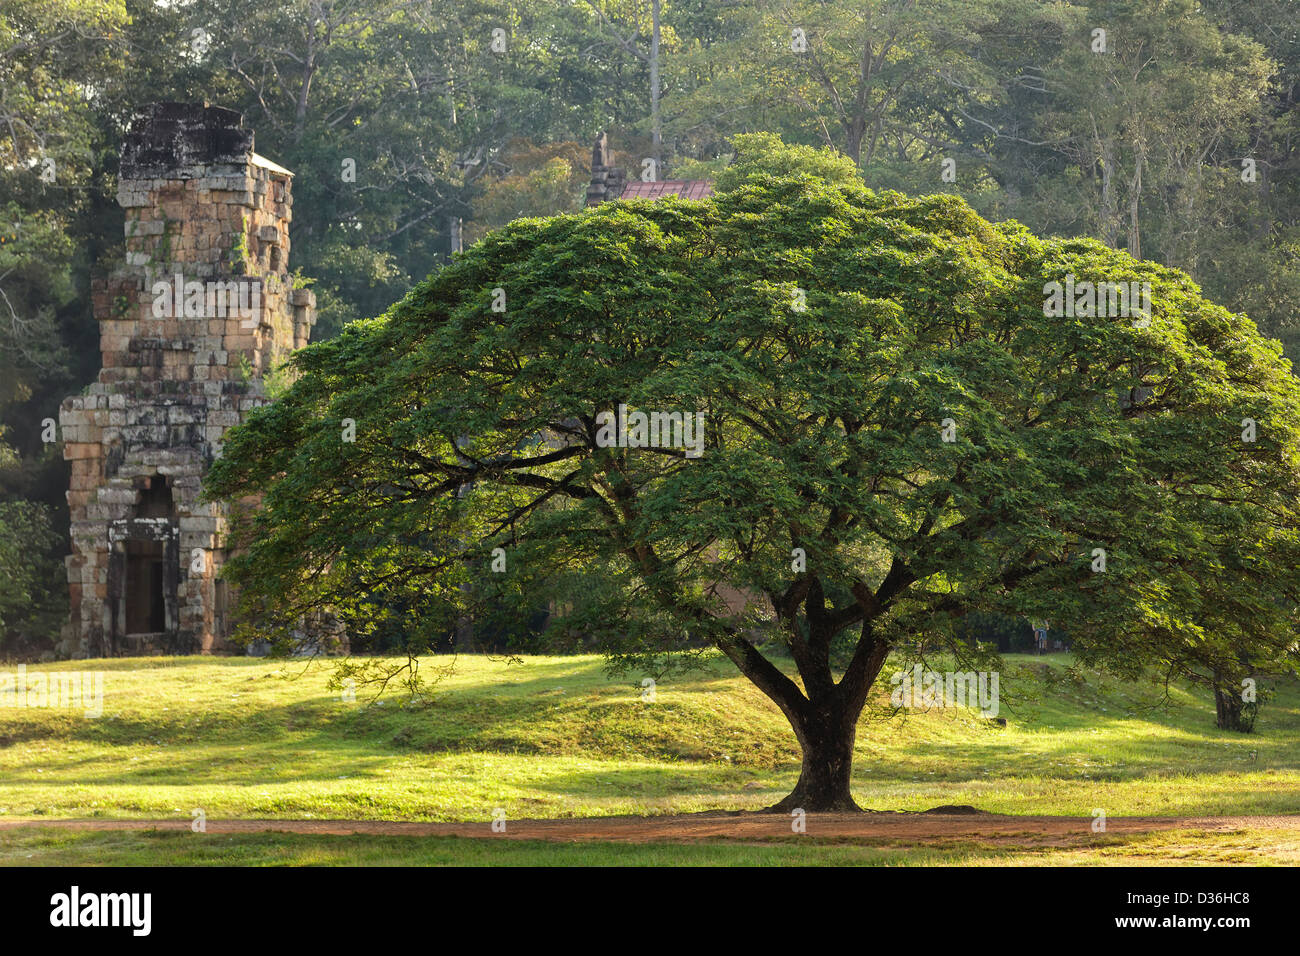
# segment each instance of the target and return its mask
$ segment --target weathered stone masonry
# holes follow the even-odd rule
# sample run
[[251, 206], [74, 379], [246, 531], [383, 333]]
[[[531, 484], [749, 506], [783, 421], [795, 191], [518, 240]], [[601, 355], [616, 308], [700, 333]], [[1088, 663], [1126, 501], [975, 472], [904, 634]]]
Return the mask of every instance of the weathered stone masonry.
[[[199, 502], [202, 476], [220, 450], [225, 431], [266, 400], [263, 378], [288, 350], [306, 345], [314, 319], [314, 296], [294, 288], [288, 271], [292, 173], [253, 152], [253, 135], [236, 112], [200, 104], [153, 104], [138, 115], [123, 146], [118, 201], [125, 209], [126, 261], [122, 268], [92, 284], [93, 307], [101, 332], [102, 370], [82, 396], [65, 399], [59, 412], [65, 457], [71, 462], [70, 509], [73, 554], [67, 560], [72, 611], [64, 648], [76, 657], [227, 651], [229, 594], [216, 576], [226, 556], [227, 506]], [[174, 296], [178, 275], [181, 283], [204, 283], [199, 295]]]

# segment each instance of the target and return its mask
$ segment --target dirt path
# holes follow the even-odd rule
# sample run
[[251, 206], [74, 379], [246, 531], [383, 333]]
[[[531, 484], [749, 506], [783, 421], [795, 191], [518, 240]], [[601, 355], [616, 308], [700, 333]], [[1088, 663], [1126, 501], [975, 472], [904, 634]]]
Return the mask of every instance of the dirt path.
[[[791, 817], [771, 814], [717, 812], [678, 815], [535, 820], [508, 820], [505, 834], [493, 833], [489, 821], [450, 823], [327, 820], [207, 819], [207, 834], [240, 834], [270, 832], [339, 835], [455, 836], [501, 839], [535, 839], [565, 842], [580, 841], [652, 842], [757, 841], [792, 838]], [[1172, 830], [1223, 832], [1245, 829], [1267, 829], [1300, 833], [1300, 815], [1205, 817], [1114, 817], [1107, 820], [1105, 834], [1093, 834], [1091, 817], [1004, 816], [980, 813], [950, 814], [928, 813], [808, 814], [806, 820], [807, 837], [849, 842], [926, 844], [956, 841], [1044, 845], [1075, 845], [1102, 836], [1131, 835]], [[153, 820], [65, 820], [36, 818], [0, 819], [0, 840], [5, 830], [33, 826], [84, 831], [190, 830], [189, 818]]]

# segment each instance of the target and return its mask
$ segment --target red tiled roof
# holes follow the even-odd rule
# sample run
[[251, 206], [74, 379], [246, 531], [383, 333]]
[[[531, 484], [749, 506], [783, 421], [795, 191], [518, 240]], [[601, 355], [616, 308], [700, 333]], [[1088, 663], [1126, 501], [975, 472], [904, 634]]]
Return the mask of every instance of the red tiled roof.
[[713, 194], [711, 181], [697, 180], [688, 181], [680, 180], [671, 180], [652, 182], [643, 182], [635, 179], [626, 184], [619, 198], [624, 199], [641, 198], [658, 199], [668, 195], [674, 195], [693, 200], [703, 199]]

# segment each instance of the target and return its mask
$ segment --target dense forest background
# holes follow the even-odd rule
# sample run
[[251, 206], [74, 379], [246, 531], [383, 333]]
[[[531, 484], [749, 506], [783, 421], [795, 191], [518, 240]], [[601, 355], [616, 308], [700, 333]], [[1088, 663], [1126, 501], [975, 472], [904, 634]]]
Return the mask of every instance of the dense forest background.
[[867, 185], [912, 193], [957, 192], [989, 219], [1017, 219], [1043, 235], [1085, 235], [1188, 272], [1213, 300], [1247, 314], [1294, 355], [1300, 336], [1300, 0], [816, 0], [527, 0], [521, 3], [433, 0], [5, 0], [0, 10], [0, 657], [50, 648], [66, 615], [67, 473], [49, 427], [61, 399], [92, 381], [100, 364], [89, 294], [91, 274], [109, 270], [121, 252], [122, 217], [115, 198], [118, 145], [136, 106], [155, 100], [202, 100], [243, 111], [260, 153], [296, 172], [291, 264], [316, 290], [321, 316], [315, 336], [328, 337], [353, 318], [377, 315], [448, 257], [450, 222], [462, 220], [466, 244], [512, 219], [581, 208], [594, 135], [606, 129], [619, 163], [635, 175], [654, 157], [661, 178], [709, 178], [729, 162], [732, 135], [769, 130], [792, 142], [831, 146], [855, 160]]

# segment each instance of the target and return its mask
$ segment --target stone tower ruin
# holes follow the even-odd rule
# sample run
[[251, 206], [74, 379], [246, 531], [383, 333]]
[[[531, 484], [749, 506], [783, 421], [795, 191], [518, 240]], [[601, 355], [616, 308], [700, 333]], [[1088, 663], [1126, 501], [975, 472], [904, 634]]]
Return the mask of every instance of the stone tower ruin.
[[294, 288], [288, 271], [292, 173], [253, 152], [254, 136], [236, 112], [203, 104], [160, 103], [139, 112], [122, 147], [118, 200], [125, 210], [126, 257], [123, 267], [92, 283], [93, 308], [100, 330], [102, 370], [82, 395], [64, 400], [59, 413], [65, 458], [71, 462], [70, 502], [72, 553], [67, 562], [72, 611], [64, 647], [75, 657], [197, 653], [229, 650], [231, 596], [217, 574], [226, 558], [227, 506], [200, 502], [201, 479], [221, 448], [225, 431], [267, 400], [264, 378], [289, 350], [306, 345], [315, 316], [312, 292]]

